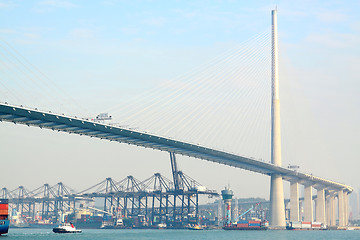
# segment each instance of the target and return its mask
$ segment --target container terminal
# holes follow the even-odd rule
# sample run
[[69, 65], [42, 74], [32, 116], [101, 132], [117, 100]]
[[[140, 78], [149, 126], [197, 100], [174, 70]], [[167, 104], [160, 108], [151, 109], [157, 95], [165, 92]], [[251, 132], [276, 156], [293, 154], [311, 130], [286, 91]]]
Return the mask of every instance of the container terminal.
[[[63, 222], [73, 222], [79, 229], [96, 228], [153, 228], [157, 229], [168, 228], [186, 228], [194, 230], [221, 228], [228, 230], [266, 230], [268, 226], [267, 216], [269, 215], [270, 202], [263, 199], [236, 199], [231, 189], [227, 188], [221, 191], [221, 195], [215, 190], [211, 190], [186, 174], [177, 167], [175, 154], [171, 152], [170, 156], [173, 180], [170, 180], [157, 172], [148, 178], [141, 181], [132, 176], [128, 176], [119, 181], [114, 180], [110, 177], [78, 193], [70, 187], [60, 182], [54, 185], [45, 184], [31, 191], [23, 186], [10, 190], [4, 187], [0, 196], [6, 204], [6, 211], [9, 211], [9, 217], [0, 214], [0, 220], [10, 222], [10, 227], [52, 228]], [[326, 229], [326, 227], [315, 222], [288, 222], [287, 230], [303, 230]], [[290, 199], [284, 200], [286, 219], [290, 219], [289, 203]], [[212, 198], [214, 202], [203, 205], [199, 204], [199, 200], [204, 198]]]
[[[27, 227], [38, 228], [52, 228], [62, 222], [72, 222], [78, 229], [97, 228], [186, 228], [200, 225], [204, 228], [222, 228], [225, 217], [225, 208], [219, 194], [214, 190], [210, 190], [182, 172], [178, 170], [178, 187], [174, 188], [174, 183], [159, 173], [155, 173], [150, 177], [141, 181], [130, 175], [119, 181], [108, 178], [80, 192], [75, 191], [61, 182], [52, 186], [46, 184], [36, 189], [31, 191], [22, 186], [11, 191], [6, 188], [2, 189], [1, 197], [9, 199], [9, 210], [11, 227], [23, 228]], [[234, 217], [245, 211], [249, 206], [254, 206], [252, 199], [244, 200], [233, 199], [235, 208], [231, 209]], [[268, 210], [259, 207], [246, 214], [245, 219], [264, 219]], [[203, 205], [198, 202], [200, 198], [213, 198], [213, 203]]]

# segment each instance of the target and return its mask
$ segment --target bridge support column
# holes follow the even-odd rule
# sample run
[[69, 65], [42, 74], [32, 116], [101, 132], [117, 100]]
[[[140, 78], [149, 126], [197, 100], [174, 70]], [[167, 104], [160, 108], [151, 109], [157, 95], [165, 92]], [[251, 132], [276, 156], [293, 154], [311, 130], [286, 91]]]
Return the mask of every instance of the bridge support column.
[[271, 177], [270, 201], [270, 225], [274, 228], [283, 228], [286, 226], [285, 217], [285, 210], [283, 188], [283, 184], [282, 177], [281, 175], [273, 174]]
[[291, 182], [290, 185], [290, 221], [299, 221], [299, 186], [298, 182]]
[[338, 214], [339, 222], [339, 226], [345, 226], [345, 219], [344, 212], [345, 214], [344, 207], [344, 194], [343, 190], [339, 190], [341, 191], [338, 191]]
[[[272, 13], [272, 72], [271, 76], [272, 88], [271, 116], [271, 163], [277, 166], [282, 166], [281, 153], [280, 112], [279, 85], [278, 60], [278, 47], [277, 24], [277, 10], [273, 10]], [[282, 176], [278, 174], [272, 174], [271, 177], [270, 202], [270, 223], [271, 227], [276, 228], [286, 228], [285, 215], [284, 196], [283, 191], [283, 187]]]
[[325, 190], [323, 189], [318, 189], [317, 192], [316, 210], [316, 221], [321, 223], [326, 224], [325, 211]]
[[344, 206], [345, 210], [344, 208], [345, 212], [345, 225], [348, 226], [349, 216], [349, 212], [348, 207], [349, 203], [348, 198], [348, 192], [344, 192]]
[[330, 222], [331, 216], [331, 203], [330, 198], [331, 200], [331, 194], [328, 194], [326, 197], [326, 223], [329, 227], [331, 224], [331, 220]]
[[336, 226], [336, 219], [335, 202], [335, 193], [331, 193], [330, 198], [330, 225], [332, 226]]
[[305, 186], [304, 197], [304, 221], [308, 222], [312, 222], [313, 220], [313, 208], [312, 191], [312, 187], [311, 185], [307, 185]]

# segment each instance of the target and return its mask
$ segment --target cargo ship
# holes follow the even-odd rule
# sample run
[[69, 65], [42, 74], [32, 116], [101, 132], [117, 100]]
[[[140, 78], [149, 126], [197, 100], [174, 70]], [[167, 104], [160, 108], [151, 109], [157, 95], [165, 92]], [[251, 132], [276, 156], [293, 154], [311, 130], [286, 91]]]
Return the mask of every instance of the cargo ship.
[[293, 221], [288, 223], [287, 224], [286, 229], [289, 230], [327, 230], [327, 226], [319, 222], [311, 222], [297, 221]]
[[225, 230], [267, 230], [269, 226], [269, 225], [268, 221], [248, 220], [250, 221], [244, 220], [244, 221], [242, 220], [240, 221], [228, 224], [225, 224], [223, 228]]
[[8, 218], [8, 199], [0, 199], [0, 235], [8, 233], [9, 226], [10, 222]]
[[[232, 222], [230, 220], [230, 213], [231, 209], [229, 205], [231, 205], [231, 201], [230, 203], [229, 201], [224, 203], [228, 205], [228, 207], [227, 220], [224, 225], [223, 228], [225, 230], [267, 230], [269, 226], [269, 222], [265, 220], [254, 219], [250, 220], [241, 220], [241, 218], [261, 203], [257, 203], [253, 206], [241, 214]], [[224, 196], [224, 189], [222, 192], [224, 198]], [[229, 191], [227, 190], [225, 190], [225, 191]]]

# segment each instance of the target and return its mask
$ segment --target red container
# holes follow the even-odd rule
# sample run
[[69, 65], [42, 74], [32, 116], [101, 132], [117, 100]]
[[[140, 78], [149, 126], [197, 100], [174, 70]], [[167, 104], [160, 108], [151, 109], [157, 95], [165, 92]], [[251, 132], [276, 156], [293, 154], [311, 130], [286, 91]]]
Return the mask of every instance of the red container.
[[7, 209], [4, 209], [0, 210], [0, 215], [8, 215], [8, 210]]
[[248, 224], [239, 223], [238, 222], [237, 227], [248, 227]]
[[8, 210], [8, 204], [0, 204], [0, 210], [5, 210], [3, 209]]
[[312, 222], [303, 222], [305, 221], [301, 222], [303, 224], [312, 224]]
[[261, 221], [249, 221], [249, 225], [251, 223], [261, 223]]

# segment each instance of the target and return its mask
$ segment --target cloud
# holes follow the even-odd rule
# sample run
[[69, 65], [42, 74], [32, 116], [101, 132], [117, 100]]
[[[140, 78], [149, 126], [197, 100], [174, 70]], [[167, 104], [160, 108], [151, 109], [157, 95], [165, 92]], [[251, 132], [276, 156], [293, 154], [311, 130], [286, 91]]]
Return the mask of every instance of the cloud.
[[117, 0], [105, 0], [101, 2], [103, 5], [108, 6], [112, 6], [116, 5], [119, 1]]
[[139, 31], [140, 30], [134, 27], [125, 27], [120, 29], [122, 30], [121, 31], [126, 34], [128, 35], [131, 34], [131, 35], [133, 34], [137, 34]]
[[0, 8], [9, 8], [17, 6], [15, 3], [8, 1], [0, 1]]
[[358, 35], [352, 34], [343, 34], [328, 33], [324, 34], [317, 34], [309, 35], [306, 39], [307, 42], [317, 43], [318, 44], [332, 48], [356, 48], [360, 43], [360, 38]]
[[40, 39], [40, 35], [39, 34], [31, 33], [24, 33], [24, 37], [26, 38], [35, 40], [36, 39]]
[[82, 28], [76, 28], [78, 29], [73, 29], [70, 33], [71, 36], [75, 38], [90, 38], [94, 37], [94, 31], [90, 29]]
[[341, 13], [332, 11], [328, 11], [326, 12], [320, 12], [317, 14], [317, 18], [324, 22], [342, 22], [347, 20], [348, 18], [347, 16]]
[[0, 29], [0, 33], [5, 34], [14, 34], [18, 32], [13, 29], [3, 28], [4, 29]]
[[57, 9], [72, 9], [78, 6], [68, 1], [54, 0], [46, 0], [41, 2], [40, 2], [31, 9], [33, 11], [39, 13], [48, 13], [53, 11]]
[[152, 26], [159, 27], [163, 26], [166, 21], [166, 19], [162, 17], [158, 17], [154, 18], [148, 19], [144, 21], [145, 23], [146, 24]]
[[350, 24], [350, 27], [353, 31], [360, 32], [360, 21], [356, 21], [358, 22], [354, 22]]
[[68, 1], [54, 0], [46, 0], [42, 2], [41, 1], [40, 5], [49, 6], [49, 7], [64, 8], [72, 8], [76, 7], [76, 5]]

